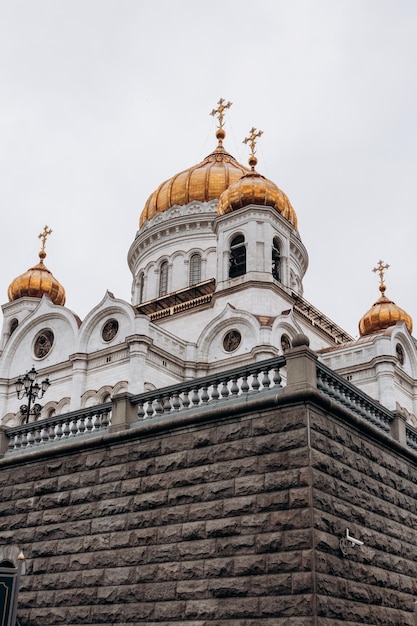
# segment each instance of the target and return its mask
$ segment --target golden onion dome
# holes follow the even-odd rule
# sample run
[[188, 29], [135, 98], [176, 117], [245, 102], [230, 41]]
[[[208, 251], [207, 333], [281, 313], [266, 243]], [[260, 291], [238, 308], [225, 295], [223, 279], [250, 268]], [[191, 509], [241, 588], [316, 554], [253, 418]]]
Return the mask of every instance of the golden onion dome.
[[279, 189], [277, 185], [268, 179], [254, 171], [243, 176], [235, 183], [229, 186], [222, 194], [220, 198], [217, 211], [220, 216], [252, 204], [267, 207], [271, 207], [278, 211], [282, 216], [292, 223], [296, 230], [298, 230], [298, 221], [297, 216], [286, 194]]
[[359, 323], [359, 331], [361, 336], [369, 335], [385, 329], [401, 321], [404, 322], [410, 334], [412, 333], [413, 325], [412, 319], [410, 315], [385, 296], [386, 287], [383, 281], [383, 270], [390, 267], [379, 260], [379, 265], [372, 271], [378, 271], [380, 275], [380, 282], [379, 289], [382, 295], [363, 316]]
[[44, 264], [44, 260], [46, 256], [45, 247], [46, 236], [53, 232], [45, 226], [44, 230], [39, 237], [43, 239], [42, 248], [39, 254], [39, 263], [26, 271], [26, 272], [15, 278], [8, 287], [8, 295], [9, 301], [14, 301], [23, 297], [27, 297], [42, 298], [43, 295], [47, 295], [55, 305], [64, 305], [66, 300], [66, 295], [63, 287]]
[[237, 162], [235, 158], [224, 149], [223, 142], [226, 134], [223, 128], [218, 128], [216, 132], [218, 143], [217, 148], [201, 162], [194, 166], [179, 173], [162, 183], [148, 199], [140, 216], [139, 227], [156, 214], [164, 212], [176, 205], [182, 206], [192, 201], [198, 201], [205, 202], [219, 198], [223, 191], [249, 171], [246, 167]]
[[249, 136], [243, 142], [251, 144], [251, 154], [249, 159], [249, 163], [251, 170], [229, 186], [220, 197], [217, 210], [219, 216], [247, 206], [251, 204], [266, 207], [271, 207], [277, 211], [286, 219], [298, 230], [298, 220], [295, 212], [288, 198], [284, 192], [280, 190], [276, 184], [254, 170], [258, 160], [255, 156], [255, 141], [257, 137], [261, 136], [262, 132], [252, 128]]

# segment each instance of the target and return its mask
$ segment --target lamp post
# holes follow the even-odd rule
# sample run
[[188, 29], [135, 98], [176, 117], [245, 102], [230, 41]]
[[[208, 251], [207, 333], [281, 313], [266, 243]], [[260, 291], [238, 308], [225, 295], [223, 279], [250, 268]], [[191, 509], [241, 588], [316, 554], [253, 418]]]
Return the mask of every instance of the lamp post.
[[33, 365], [31, 370], [24, 375], [19, 377], [15, 384], [18, 399], [22, 398], [26, 396], [28, 399], [28, 405], [21, 405], [20, 410], [24, 418], [24, 423], [28, 423], [30, 416], [33, 415], [35, 419], [39, 416], [42, 406], [36, 402], [32, 407], [32, 402], [43, 397], [50, 385], [49, 379], [45, 378], [40, 384], [36, 381], [37, 373]]

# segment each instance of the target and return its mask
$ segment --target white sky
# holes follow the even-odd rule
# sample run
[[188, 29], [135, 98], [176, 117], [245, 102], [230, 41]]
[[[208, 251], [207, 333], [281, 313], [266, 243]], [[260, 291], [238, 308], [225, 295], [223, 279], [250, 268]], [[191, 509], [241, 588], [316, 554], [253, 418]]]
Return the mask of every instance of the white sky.
[[356, 337], [358, 320], [379, 296], [377, 276], [370, 271], [380, 258], [392, 265], [386, 274], [387, 295], [414, 317], [417, 326], [415, 219], [417, 155], [417, 2], [409, 0], [157, 0], [2, 0], [0, 7], [0, 206], [2, 211], [0, 301], [7, 302], [7, 288], [12, 279], [37, 262], [40, 242], [37, 237], [46, 223], [54, 231], [47, 243], [45, 263], [67, 290], [67, 306], [82, 317], [101, 300], [107, 289], [130, 302], [131, 275], [125, 260], [147, 198], [162, 181], [205, 157], [215, 146], [215, 121], [209, 114], [221, 96], [234, 103], [227, 115], [225, 148], [246, 164], [248, 153], [242, 141], [252, 126], [265, 131], [258, 145], [258, 171], [272, 179], [288, 195], [298, 215], [301, 237], [309, 253], [310, 265], [304, 281], [305, 298]]

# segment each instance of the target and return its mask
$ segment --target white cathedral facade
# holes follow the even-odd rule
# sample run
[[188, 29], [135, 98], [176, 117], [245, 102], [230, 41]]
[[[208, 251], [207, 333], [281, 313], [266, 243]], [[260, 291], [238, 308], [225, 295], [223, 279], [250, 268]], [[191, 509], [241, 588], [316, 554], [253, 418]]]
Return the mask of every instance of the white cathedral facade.
[[298, 334], [305, 334], [321, 361], [392, 411], [399, 411], [410, 424], [417, 426], [417, 350], [410, 316], [386, 297], [382, 261], [379, 265], [381, 296], [360, 321], [360, 338], [355, 340], [303, 298], [303, 279], [308, 266], [308, 255], [299, 235], [297, 216], [288, 198], [274, 183], [256, 172], [255, 141], [258, 136], [253, 128], [248, 139], [251, 149], [249, 168], [237, 162], [224, 148], [223, 110], [227, 107], [221, 99], [215, 112], [219, 120], [214, 151], [201, 162], [163, 182], [149, 198], [141, 214], [139, 229], [127, 255], [132, 278], [132, 302], [121, 301], [108, 292], [82, 321], [65, 306], [65, 291], [44, 263], [47, 226], [43, 232], [39, 263], [12, 281], [8, 292], [9, 302], [3, 305], [3, 323], [0, 348], [0, 424], [13, 427], [23, 421], [15, 384], [33, 362], [39, 381], [48, 379], [51, 384], [39, 414], [31, 419], [48, 417], [102, 403], [121, 391], [135, 394], [283, 354]]

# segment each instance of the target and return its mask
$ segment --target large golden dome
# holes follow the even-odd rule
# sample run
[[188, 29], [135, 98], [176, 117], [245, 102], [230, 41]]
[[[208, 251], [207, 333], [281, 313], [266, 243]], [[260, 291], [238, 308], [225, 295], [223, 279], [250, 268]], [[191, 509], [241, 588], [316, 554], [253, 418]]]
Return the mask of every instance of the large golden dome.
[[403, 320], [410, 334], [412, 333], [413, 325], [412, 319], [410, 315], [385, 296], [386, 287], [383, 281], [383, 270], [388, 268], [388, 265], [383, 265], [383, 261], [379, 261], [379, 266], [372, 271], [379, 271], [380, 277], [380, 282], [379, 289], [382, 295], [363, 316], [359, 323], [359, 331], [361, 336], [369, 335], [385, 329], [396, 324], [398, 322]]
[[185, 205], [192, 201], [208, 201], [219, 198], [223, 191], [249, 171], [246, 167], [237, 162], [223, 147], [223, 140], [225, 136], [224, 128], [217, 128], [216, 135], [219, 144], [216, 149], [198, 164], [177, 174], [161, 184], [155, 192], [149, 197], [141, 214], [139, 222], [139, 227], [157, 213], [161, 213], [176, 205]]
[[39, 263], [26, 271], [26, 272], [15, 278], [8, 287], [8, 295], [9, 301], [14, 301], [20, 298], [27, 297], [42, 298], [43, 295], [47, 295], [55, 305], [64, 305], [66, 300], [66, 295], [63, 287], [44, 264], [44, 260], [46, 253], [44, 249], [46, 237], [52, 232], [46, 225], [44, 231], [39, 236], [43, 241], [42, 248], [39, 254]]

